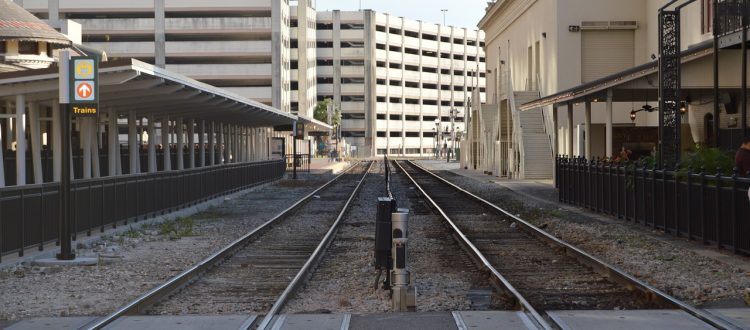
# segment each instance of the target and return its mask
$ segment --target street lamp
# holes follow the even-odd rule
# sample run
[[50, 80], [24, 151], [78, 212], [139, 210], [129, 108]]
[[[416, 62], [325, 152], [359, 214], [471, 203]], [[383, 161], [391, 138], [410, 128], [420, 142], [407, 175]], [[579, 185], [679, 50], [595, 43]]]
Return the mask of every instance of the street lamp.
[[435, 128], [433, 129], [435, 132], [435, 140], [436, 146], [435, 151], [436, 159], [439, 159], [440, 155], [439, 148], [440, 144], [439, 146], [440, 141], [439, 136], [441, 133], [440, 126], [441, 122], [439, 117], [435, 119]]

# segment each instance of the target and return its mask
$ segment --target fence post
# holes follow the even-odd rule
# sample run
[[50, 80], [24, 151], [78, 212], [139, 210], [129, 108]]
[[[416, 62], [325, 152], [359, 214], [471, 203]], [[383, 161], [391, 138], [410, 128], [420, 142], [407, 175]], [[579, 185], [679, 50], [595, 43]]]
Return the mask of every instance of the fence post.
[[651, 216], [652, 224], [652, 228], [656, 229], [657, 225], [656, 220], [656, 212], [657, 214], [656, 207], [656, 162], [652, 165], [651, 172], [651, 179], [652, 177], [651, 184], [651, 188], [652, 192], [651, 199], [651, 210], [652, 218]]
[[737, 188], [738, 178], [738, 168], [735, 167], [733, 170], [732, 181], [732, 195], [731, 200], [732, 206], [731, 210], [732, 224], [731, 223], [732, 239], [733, 253], [738, 254], [738, 245], [737, 220], [737, 194], [738, 186]]
[[703, 202], [700, 203], [701, 210], [700, 215], [701, 213], [701, 235], [703, 244], [706, 245], [708, 244], [708, 237], [706, 231], [706, 226], [705, 195], [706, 181], [705, 177], [706, 171], [705, 167], [702, 167], [700, 174], [700, 197]]
[[680, 233], [680, 224], [679, 193], [679, 189], [678, 170], [681, 166], [680, 163], [676, 163], [674, 170], [672, 175], [674, 180], [674, 195], [673, 202], [674, 210], [673, 217], [675, 229], [673, 236], [677, 237]]
[[685, 218], [687, 218], [687, 224], [688, 240], [693, 240], [693, 220], [689, 213], [692, 213], [690, 207], [692, 198], [693, 184], [693, 167], [689, 165], [688, 169], [687, 188], [687, 196], [685, 206]]
[[720, 198], [721, 193], [720, 182], [721, 174], [721, 170], [718, 166], [716, 170], [715, 181], [715, 232], [717, 244], [717, 247], [720, 248], [722, 247], [721, 241], [720, 224], [720, 207], [721, 203]]

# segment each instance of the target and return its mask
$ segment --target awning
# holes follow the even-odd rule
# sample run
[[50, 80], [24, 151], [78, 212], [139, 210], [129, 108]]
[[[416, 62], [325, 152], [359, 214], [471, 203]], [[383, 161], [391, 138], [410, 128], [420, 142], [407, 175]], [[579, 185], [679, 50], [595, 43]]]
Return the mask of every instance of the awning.
[[328, 132], [334, 128], [330, 125], [318, 120], [302, 115], [298, 115], [299, 122], [305, 125], [305, 130], [308, 132]]
[[[601, 100], [608, 90], [647, 76], [658, 73], [658, 61], [654, 61], [625, 70], [548, 96], [523, 104], [519, 107], [520, 111], [524, 111], [556, 104], [565, 103], [575, 103], [598, 97]], [[712, 41], [707, 41], [682, 52], [682, 63], [688, 62], [713, 54]], [[615, 89], [614, 101], [633, 101], [633, 95], [635, 89], [622, 90], [619, 94]], [[647, 95], [640, 97], [647, 101], [651, 97]], [[659, 95], [652, 95], [651, 96], [656, 97]]]
[[[230, 92], [134, 59], [121, 60], [101, 63], [99, 74], [100, 98], [100, 112], [111, 110], [122, 112], [135, 111], [140, 118], [148, 115], [192, 118], [199, 120], [230, 122], [250, 127], [264, 127], [288, 124], [297, 119], [297, 116], [283, 112], [270, 106], [251, 100]], [[15, 95], [24, 94], [27, 101], [55, 101], [58, 96], [58, 69], [53, 67], [46, 69], [20, 71], [0, 74], [0, 99], [12, 100]]]

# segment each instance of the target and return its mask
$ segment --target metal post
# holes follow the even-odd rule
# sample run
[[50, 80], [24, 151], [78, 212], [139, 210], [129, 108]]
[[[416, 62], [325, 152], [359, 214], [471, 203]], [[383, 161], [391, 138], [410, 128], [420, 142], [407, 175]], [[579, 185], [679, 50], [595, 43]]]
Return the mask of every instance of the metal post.
[[14, 125], [16, 136], [16, 182], [18, 186], [25, 185], [26, 183], [26, 151], [25, 128], [25, 104], [26, 100], [25, 95], [21, 94], [16, 96], [16, 106], [15, 125]]
[[70, 174], [71, 168], [71, 152], [70, 129], [69, 92], [69, 82], [67, 78], [69, 74], [69, 51], [61, 51], [59, 55], [59, 91], [61, 127], [62, 146], [61, 181], [60, 179], [58, 217], [59, 230], [60, 252], [56, 258], [60, 260], [74, 260], [76, 255], [72, 253], [71, 233], [70, 222], [70, 194], [71, 178]]
[[[741, 116], [743, 137], [748, 136], [747, 117], [747, 35], [748, 31], [747, 20], [747, 2], [743, 0], [741, 9], [742, 15], [742, 32], [741, 55], [742, 56], [741, 63], [741, 99], [742, 111]], [[744, 176], [746, 173], [742, 173]]]
[[140, 160], [140, 154], [137, 141], [138, 136], [138, 132], [136, 120], [136, 112], [131, 110], [128, 114], [128, 141], [129, 163], [129, 174], [135, 174], [140, 172], [138, 168]]
[[[585, 140], [585, 150], [584, 154], [586, 159], [589, 160], [591, 159], [591, 150], [592, 146], [591, 135], [591, 112], [592, 108], [591, 101], [586, 100], [585, 105], [585, 130], [584, 134]], [[607, 117], [610, 118], [612, 117]]]
[[613, 90], [608, 88], [607, 92], [606, 107], [606, 122], [605, 126], [606, 134], [605, 141], [606, 139], [606, 157], [614, 157], [613, 142]]
[[568, 103], [567, 122], [568, 127], [567, 136], [567, 149], [566, 151], [569, 157], [573, 157], [574, 153], [573, 146], [574, 148], [573, 139], [574, 138], [573, 131], [573, 103]]
[[[719, 48], [718, 25], [718, 20], [714, 19], [713, 24], [713, 32], [714, 36], [713, 41], [713, 97], [714, 101], [713, 116], [713, 128], [714, 132], [713, 141], [714, 147], [719, 147], [719, 73]], [[713, 0], [713, 7], [715, 12], [718, 8], [718, 0]]]
[[292, 159], [293, 175], [293, 179], [296, 180], [297, 178], [297, 136], [296, 138], [297, 130], [296, 125], [297, 125], [296, 121], [295, 121], [292, 126], [293, 126], [292, 139], [292, 146], [293, 152]]

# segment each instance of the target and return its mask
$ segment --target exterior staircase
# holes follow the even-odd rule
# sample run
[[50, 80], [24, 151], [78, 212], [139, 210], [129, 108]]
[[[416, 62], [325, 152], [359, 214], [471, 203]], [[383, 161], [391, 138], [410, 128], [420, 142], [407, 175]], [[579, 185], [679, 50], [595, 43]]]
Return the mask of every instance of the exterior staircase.
[[520, 179], [551, 179], [553, 176], [553, 158], [550, 138], [548, 133], [542, 108], [537, 108], [521, 112], [517, 110], [523, 104], [536, 99], [540, 97], [540, 91], [514, 91], [513, 94], [514, 129], [515, 127], [514, 135], [519, 151], [519, 172]]

